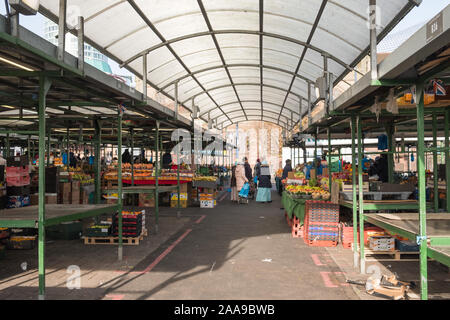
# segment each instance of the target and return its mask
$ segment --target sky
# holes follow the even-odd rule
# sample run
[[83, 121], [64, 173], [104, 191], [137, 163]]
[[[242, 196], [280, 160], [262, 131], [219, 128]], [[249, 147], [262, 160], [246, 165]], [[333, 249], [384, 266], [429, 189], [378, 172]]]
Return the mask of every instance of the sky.
[[[430, 20], [438, 13], [443, 10], [446, 6], [450, 4], [450, 0], [423, 0], [420, 6], [412, 9], [406, 17], [392, 30], [390, 34], [394, 34], [398, 32], [420, 24], [421, 26]], [[43, 35], [44, 17], [39, 14], [36, 16], [21, 16], [21, 25], [32, 31], [42, 37]], [[110, 59], [110, 65], [114, 74], [123, 75], [131, 75], [125, 69], [121, 69], [118, 65]], [[6, 14], [4, 1], [0, 1], [0, 13], [4, 15]]]

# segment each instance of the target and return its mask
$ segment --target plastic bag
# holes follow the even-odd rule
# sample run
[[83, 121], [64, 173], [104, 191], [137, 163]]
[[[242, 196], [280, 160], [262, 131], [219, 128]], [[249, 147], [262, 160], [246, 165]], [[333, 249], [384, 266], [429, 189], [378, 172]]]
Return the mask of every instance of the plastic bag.
[[250, 187], [249, 183], [247, 181], [243, 186], [239, 193], [239, 197], [247, 198], [249, 193]]

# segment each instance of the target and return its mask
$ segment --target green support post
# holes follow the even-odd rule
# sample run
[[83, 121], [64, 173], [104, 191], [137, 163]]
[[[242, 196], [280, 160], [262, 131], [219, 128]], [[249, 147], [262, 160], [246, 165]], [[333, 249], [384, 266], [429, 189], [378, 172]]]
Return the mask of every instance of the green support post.
[[445, 135], [445, 155], [446, 177], [446, 212], [450, 214], [450, 149], [449, 151], [450, 145], [449, 131], [450, 121], [450, 110], [446, 110], [445, 113], [445, 129], [444, 127]]
[[317, 139], [318, 135], [316, 133], [314, 138], [315, 142], [314, 153], [313, 165], [316, 171], [317, 174], [317, 167], [316, 163], [317, 155]]
[[357, 245], [358, 241], [357, 237], [358, 231], [358, 211], [357, 213], [358, 208], [357, 204], [356, 175], [356, 148], [355, 144], [356, 132], [356, 117], [352, 115], [351, 120], [351, 128], [352, 150], [352, 182], [353, 192], [352, 196], [353, 228], [353, 238], [354, 266], [355, 268], [359, 265], [358, 260], [358, 247]]
[[28, 135], [27, 142], [27, 152], [28, 158], [28, 162], [29, 164], [31, 160], [32, 161], [30, 149], [31, 144], [30, 139], [31, 141], [31, 137], [32, 136]]
[[155, 232], [158, 233], [159, 225], [158, 227], [159, 219], [159, 194], [158, 189], [159, 181], [158, 182], [159, 171], [159, 131], [160, 123], [157, 119], [156, 124], [156, 138], [155, 140], [156, 144], [155, 165]]
[[119, 110], [118, 123], [118, 211], [119, 209], [118, 216], [119, 217], [118, 228], [119, 243], [118, 250], [118, 260], [122, 262], [123, 256], [123, 226], [122, 212], [123, 210], [122, 177], [122, 119], [122, 115]]
[[70, 172], [70, 135], [69, 126], [67, 129], [67, 171]]
[[[439, 206], [439, 199], [438, 178], [438, 166], [437, 149], [433, 152], [433, 171], [434, 193], [434, 212], [438, 212]], [[434, 147], [438, 149], [437, 140], [437, 117], [436, 113], [433, 113], [433, 143]]]
[[179, 147], [177, 147], [177, 192], [178, 196], [177, 201], [177, 218], [180, 218], [181, 214], [180, 209], [180, 172], [180, 158]]
[[48, 137], [47, 154], [47, 167], [51, 166], [50, 165], [50, 161], [51, 147], [51, 129], [49, 125], [48, 130]]
[[362, 148], [362, 128], [361, 119], [358, 115], [357, 120], [358, 147], [358, 192], [359, 200], [358, 204], [359, 210], [359, 223], [360, 241], [359, 245], [360, 251], [360, 273], [365, 275], [365, 265], [364, 242], [364, 210], [363, 197], [363, 193], [362, 156], [364, 150]]
[[45, 151], [46, 121], [45, 117], [46, 107], [46, 96], [52, 83], [44, 76], [40, 76], [39, 81], [39, 109], [38, 113], [39, 121], [39, 163], [38, 170], [39, 174], [38, 205], [38, 263], [39, 285], [39, 291], [38, 300], [45, 300], [45, 160]]
[[133, 187], [134, 185], [134, 129], [132, 128], [130, 128], [131, 147], [131, 183]]
[[424, 130], [425, 130], [424, 121], [424, 83], [420, 83], [416, 85], [416, 93], [418, 98], [417, 113], [417, 132], [418, 136], [417, 147], [417, 165], [418, 179], [419, 201], [419, 237], [418, 242], [420, 245], [420, 252], [421, 296], [421, 300], [427, 300], [428, 296], [427, 265], [427, 252], [426, 229], [426, 184], [425, 163], [424, 165], [425, 157]]
[[95, 201], [96, 205], [101, 203], [101, 126], [100, 121], [99, 119], [95, 119], [94, 123], [95, 127], [95, 156], [94, 161], [95, 195]]
[[331, 132], [330, 128], [327, 129], [328, 137], [328, 166], [329, 184], [329, 190], [330, 194], [332, 190], [332, 181], [331, 164], [331, 154], [332, 150], [331, 143]]
[[6, 150], [5, 157], [6, 155], [5, 159], [7, 159], [10, 155], [10, 135], [11, 134], [7, 133], [6, 140]]
[[394, 140], [395, 142], [394, 135], [394, 128], [391, 124], [386, 127], [386, 130], [388, 138], [388, 147], [389, 152], [392, 152], [388, 154], [388, 179], [389, 183], [394, 183], [394, 168], [395, 164], [394, 163], [394, 159], [395, 145]]

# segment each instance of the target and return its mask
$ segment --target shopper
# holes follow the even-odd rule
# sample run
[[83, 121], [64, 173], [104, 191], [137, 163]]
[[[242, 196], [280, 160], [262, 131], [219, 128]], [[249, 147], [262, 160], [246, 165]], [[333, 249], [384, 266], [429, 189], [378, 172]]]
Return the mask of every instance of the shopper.
[[245, 174], [245, 168], [243, 163], [241, 161], [236, 167], [235, 173], [236, 179], [236, 188], [238, 193], [239, 193], [245, 183], [245, 182], [249, 182], [249, 181]]
[[167, 151], [163, 154], [162, 159], [162, 168], [165, 169], [170, 169], [172, 164], [172, 157], [170, 153], [170, 152]]
[[288, 177], [288, 173], [291, 172], [292, 172], [291, 160], [289, 159], [287, 159], [286, 162], [284, 169], [283, 168], [282, 180], [286, 179]]
[[122, 155], [122, 163], [131, 163], [131, 155], [128, 149], [126, 149]]
[[260, 172], [258, 187], [256, 201], [259, 202], [268, 203], [272, 202], [271, 197], [271, 193], [272, 185], [271, 181], [270, 168], [267, 162], [263, 161], [261, 165]]
[[232, 167], [232, 171], [230, 184], [231, 192], [231, 201], [236, 202], [238, 201], [238, 196], [236, 182], [236, 165], [233, 165]]
[[248, 181], [252, 181], [253, 176], [252, 174], [252, 170], [250, 164], [248, 162], [248, 158], [246, 157], [245, 156], [244, 161], [245, 175]]
[[254, 168], [255, 177], [257, 177], [259, 179], [261, 167], [261, 163], [259, 158], [258, 157], [257, 162]]

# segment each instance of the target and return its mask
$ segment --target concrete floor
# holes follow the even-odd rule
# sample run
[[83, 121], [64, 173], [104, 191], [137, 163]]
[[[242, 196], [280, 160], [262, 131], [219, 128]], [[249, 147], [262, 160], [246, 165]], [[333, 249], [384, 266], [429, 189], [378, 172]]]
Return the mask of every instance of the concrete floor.
[[[134, 299], [296, 299], [337, 299], [341, 300], [378, 299], [346, 283], [346, 279], [366, 279], [351, 266], [353, 259], [352, 251], [341, 247], [333, 248], [308, 247], [301, 239], [293, 239], [280, 206], [280, 197], [273, 192], [273, 203], [262, 204], [252, 201], [247, 205], [230, 203], [228, 196], [219, 202], [215, 209], [186, 208], [182, 210], [182, 219], [176, 219], [176, 209], [162, 208], [158, 235], [153, 232], [154, 217], [149, 214], [148, 223], [150, 233], [139, 246], [124, 246], [124, 261], [117, 261], [117, 246], [85, 245], [79, 240], [50, 242], [47, 246], [47, 288], [46, 295], [48, 299], [104, 299], [111, 300]], [[36, 250], [23, 251], [8, 251], [5, 259], [1, 261], [0, 286], [0, 299], [37, 299], [37, 255]], [[81, 270], [81, 290], [69, 290], [66, 286], [69, 275], [66, 268], [71, 265], [78, 265]], [[448, 273], [440, 268], [437, 272], [438, 291], [450, 292]], [[20, 268], [21, 262], [28, 262], [27, 272]]]

